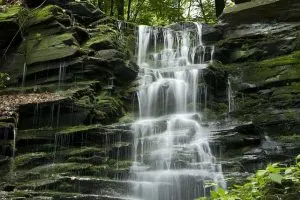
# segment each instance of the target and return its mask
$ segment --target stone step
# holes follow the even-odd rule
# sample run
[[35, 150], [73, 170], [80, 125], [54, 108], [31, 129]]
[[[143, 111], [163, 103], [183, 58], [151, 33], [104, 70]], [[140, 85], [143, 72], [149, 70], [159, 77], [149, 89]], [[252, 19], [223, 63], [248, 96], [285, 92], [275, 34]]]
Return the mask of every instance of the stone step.
[[17, 139], [17, 144], [23, 145], [26, 144], [42, 144], [53, 141], [56, 145], [67, 146], [71, 145], [78, 146], [82, 146], [86, 143], [90, 144], [107, 145], [111, 145], [115, 144], [119, 142], [131, 142], [133, 135], [131, 130], [124, 130], [119, 128], [115, 128], [111, 126], [105, 126], [93, 125], [87, 126], [81, 125], [83, 126], [77, 126], [62, 128], [54, 128], [56, 129], [48, 128], [40, 129], [24, 130], [19, 132]]
[[54, 146], [48, 151], [42, 151], [38, 152], [34, 150], [34, 146], [30, 147], [33, 151], [31, 152], [26, 151], [26, 146], [22, 150], [27, 152], [20, 155], [20, 152], [17, 152], [17, 156], [15, 158], [15, 166], [20, 169], [25, 168], [31, 168], [36, 167], [40, 165], [53, 163], [58, 162], [69, 162], [88, 163], [97, 165], [106, 163], [109, 160], [115, 160], [120, 162], [126, 160], [132, 159], [132, 147], [130, 143], [124, 143], [120, 142], [122, 143], [117, 143], [112, 145], [101, 147], [89, 146], [91, 147], [73, 148], [63, 148]]
[[[123, 196], [102, 195], [94, 194], [89, 194], [69, 193], [64, 192], [48, 191], [38, 192], [34, 191], [26, 191], [26, 197], [30, 196], [32, 200], [43, 200], [41, 199], [50, 200], [59, 200], [63, 199], [70, 200], [139, 200], [139, 199]], [[17, 190], [15, 191], [10, 193], [9, 197], [13, 200], [23, 198], [21, 194], [22, 194], [23, 190]]]
[[132, 161], [120, 161], [110, 160], [102, 164], [97, 165], [88, 163], [68, 162], [46, 164], [35, 167], [31, 169], [27, 169], [15, 171], [17, 175], [18, 182], [24, 182], [32, 180], [36, 180], [40, 179], [51, 178], [54, 174], [58, 175], [79, 176], [77, 175], [84, 176], [94, 176], [100, 178], [100, 177], [109, 179], [118, 180], [124, 180], [128, 179], [131, 165]]
[[108, 179], [95, 178], [91, 177], [67, 176], [59, 176], [59, 175], [51, 179], [48, 179], [29, 182], [25, 185], [17, 186], [16, 189], [21, 190], [45, 191], [54, 190], [60, 192], [74, 193], [87, 194], [109, 195], [118, 196], [124, 196], [131, 194], [132, 186], [133, 183], [130, 181], [124, 181]]

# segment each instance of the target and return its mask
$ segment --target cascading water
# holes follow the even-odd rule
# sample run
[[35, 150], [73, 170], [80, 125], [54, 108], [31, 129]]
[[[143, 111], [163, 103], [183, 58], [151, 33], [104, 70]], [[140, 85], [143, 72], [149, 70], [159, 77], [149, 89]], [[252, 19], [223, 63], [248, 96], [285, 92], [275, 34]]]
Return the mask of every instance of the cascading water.
[[222, 173], [221, 165], [217, 163], [209, 147], [209, 140], [210, 132], [208, 128], [201, 126], [201, 117], [200, 108], [201, 98], [205, 101], [202, 107], [206, 106], [207, 90], [203, 77], [202, 71], [212, 59], [213, 53], [213, 47], [203, 45], [202, 38], [202, 25], [195, 23], [195, 28], [185, 29], [178, 31], [168, 28], [155, 28], [144, 26], [139, 26], [138, 57], [138, 64], [140, 68], [140, 88], [138, 94], [140, 118], [132, 126], [134, 134], [134, 163], [132, 167], [132, 173], [135, 180], [134, 191], [136, 198], [148, 200], [188, 200], [208, 195], [212, 187], [206, 187], [205, 183], [216, 183], [216, 187], [226, 187]]

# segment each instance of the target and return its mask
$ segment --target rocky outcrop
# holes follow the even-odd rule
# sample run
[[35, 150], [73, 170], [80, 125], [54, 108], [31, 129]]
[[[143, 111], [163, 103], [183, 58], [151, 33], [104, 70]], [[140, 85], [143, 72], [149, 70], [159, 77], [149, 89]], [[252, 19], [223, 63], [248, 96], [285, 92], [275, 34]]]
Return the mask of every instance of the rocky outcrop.
[[[300, 153], [299, 144], [300, 113], [299, 107], [300, 75], [299, 68], [300, 62], [299, 51], [300, 31], [299, 33], [298, 1], [285, 1], [277, 0], [273, 1], [253, 1], [239, 4], [225, 11], [221, 19], [223, 23], [213, 27], [222, 33], [222, 39], [215, 43], [215, 61], [209, 68], [216, 77], [222, 77], [228, 80], [227, 87], [223, 94], [227, 93], [227, 102], [230, 102], [229, 116], [223, 115], [225, 123], [219, 122], [218, 127], [223, 130], [216, 130], [216, 134], [211, 144], [214, 148], [216, 153], [223, 162], [223, 168], [225, 175], [233, 180], [240, 181], [236, 177], [244, 174], [251, 173], [258, 169], [263, 168], [270, 162], [292, 162], [294, 157]], [[213, 84], [209, 84], [212, 89], [218, 90], [220, 95], [223, 88]], [[223, 103], [219, 101], [214, 101], [217, 106]], [[228, 122], [232, 124], [228, 128]], [[241, 131], [240, 127], [247, 132]], [[234, 183], [230, 180], [229, 185]], [[214, 111], [214, 107], [209, 107]]]
[[134, 81], [137, 75], [137, 66], [132, 60], [133, 51], [132, 46], [136, 40], [133, 34], [135, 27], [126, 23], [120, 24], [114, 19], [107, 17], [97, 8], [89, 2], [67, 1], [39, 1], [25, 1], [31, 10], [19, 7], [7, 7], [7, 11], [0, 14], [0, 49], [5, 55], [0, 70], [9, 74], [8, 87], [0, 92], [0, 170], [3, 175], [0, 179], [0, 195], [9, 199], [17, 198], [86, 199], [119, 199], [130, 190], [131, 185], [124, 180], [128, 177], [131, 160], [131, 145], [132, 135], [129, 127], [120, 125], [107, 126], [118, 121], [129, 112], [133, 112], [131, 101], [135, 86]]
[[225, 9], [220, 19], [224, 22], [229, 23], [232, 25], [239, 24], [248, 24], [262, 22], [267, 22], [265, 21], [271, 22], [275, 20], [278, 22], [288, 22], [286, 21], [292, 22], [299, 21], [300, 14], [299, 13], [300, 9], [300, 5], [298, 0], [252, 0], [247, 2], [235, 5], [235, 6]]

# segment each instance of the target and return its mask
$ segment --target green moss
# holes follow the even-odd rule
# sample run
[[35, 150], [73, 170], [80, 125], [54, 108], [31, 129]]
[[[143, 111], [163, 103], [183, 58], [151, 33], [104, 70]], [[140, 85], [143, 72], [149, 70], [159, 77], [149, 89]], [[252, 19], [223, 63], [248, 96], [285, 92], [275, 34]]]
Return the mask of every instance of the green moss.
[[270, 98], [271, 103], [275, 106], [284, 108], [297, 106], [298, 101], [300, 97], [300, 83], [292, 83], [292, 84], [285, 86], [281, 87], [277, 87], [272, 94]]
[[295, 143], [299, 144], [300, 142], [300, 135], [286, 135], [284, 136], [280, 136], [276, 139], [279, 140], [282, 142], [291, 143]]
[[121, 43], [118, 41], [119, 35], [119, 34], [112, 26], [106, 25], [99, 25], [96, 27], [96, 31], [92, 36], [86, 43], [84, 46], [84, 48], [90, 48], [96, 50], [111, 49], [115, 49], [119, 47]]
[[83, 171], [88, 170], [93, 167], [92, 166], [91, 164], [83, 163], [55, 163], [53, 164], [45, 165], [34, 168], [29, 171], [31, 173], [36, 173], [44, 175], [50, 176], [53, 174], [65, 173], [70, 172], [68, 173], [75, 172], [85, 172]]
[[265, 67], [273, 67], [286, 65], [290, 65], [299, 64], [300, 62], [300, 51], [296, 51], [291, 54], [286, 56], [283, 56], [275, 58], [269, 59], [259, 62], [259, 66], [264, 68]]
[[104, 34], [100, 33], [102, 34], [97, 34], [97, 35], [89, 39], [85, 45], [84, 48], [90, 48], [95, 50], [112, 49], [117, 47], [116, 43], [117, 39], [116, 35], [110, 33]]
[[66, 34], [55, 35], [44, 37], [39, 38], [39, 37], [27, 41], [26, 56], [26, 63], [29, 65], [36, 63], [45, 62], [47, 61], [60, 59], [72, 56], [79, 53], [80, 51], [79, 47], [77, 42], [71, 33], [64, 33]]
[[14, 124], [13, 123], [1, 122], [0, 123], [0, 128], [10, 127], [14, 127]]
[[43, 152], [31, 153], [20, 155], [15, 158], [15, 166], [18, 167], [33, 166], [39, 163], [44, 163], [53, 159], [53, 156], [54, 155]]
[[258, 62], [252, 62], [241, 64], [239, 67], [241, 68], [244, 81], [251, 83], [255, 83], [258, 84], [271, 82], [290, 79], [296, 79], [300, 77], [300, 70], [299, 66], [300, 62], [300, 51], [296, 51], [288, 55], [270, 59], [265, 60]]
[[97, 129], [101, 127], [100, 125], [92, 125], [86, 126], [83, 125], [79, 126], [74, 126], [65, 128], [56, 134], [59, 134], [57, 135], [64, 134], [70, 134], [78, 132], [83, 132], [91, 130]]
[[55, 5], [49, 5], [41, 9], [37, 9], [30, 13], [29, 19], [28, 20], [26, 24], [26, 26], [30, 26], [47, 22], [51, 20], [52, 19], [57, 18], [60, 16], [65, 15], [63, 9]]
[[133, 113], [126, 113], [124, 116], [119, 119], [119, 122], [122, 123], [132, 123], [135, 119], [135, 117]]
[[19, 11], [20, 13], [21, 7], [16, 5], [15, 5], [13, 6], [8, 7], [3, 11], [5, 12], [0, 12], [0, 22], [7, 21], [16, 20], [18, 16]]
[[88, 96], [84, 96], [80, 98], [75, 102], [78, 104], [82, 106], [87, 107], [91, 106], [92, 103], [90, 97]]
[[271, 4], [278, 1], [279, 0], [250, 0], [252, 1], [240, 4], [236, 4], [236, 5], [231, 7], [231, 6], [226, 7], [225, 11], [224, 9], [224, 14], [232, 13], [236, 13], [241, 11], [250, 9], [256, 7], [263, 6], [269, 4]]
[[72, 156], [91, 156], [97, 154], [101, 154], [105, 152], [105, 149], [101, 148], [93, 147], [82, 147], [84, 148], [76, 149], [73, 150], [67, 155]]

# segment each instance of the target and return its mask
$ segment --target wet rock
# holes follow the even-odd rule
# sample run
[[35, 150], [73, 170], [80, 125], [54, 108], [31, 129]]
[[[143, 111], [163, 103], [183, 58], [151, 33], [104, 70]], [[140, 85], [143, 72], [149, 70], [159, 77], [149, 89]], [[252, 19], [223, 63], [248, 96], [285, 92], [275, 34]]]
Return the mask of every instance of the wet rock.
[[44, 24], [51, 23], [49, 22], [57, 21], [63, 24], [69, 25], [71, 24], [70, 19], [70, 18], [61, 7], [54, 5], [48, 5], [48, 6], [41, 8], [43, 9], [38, 9], [30, 13], [28, 20], [26, 22], [25, 26], [28, 27]]
[[298, 22], [294, 23], [271, 23], [248, 24], [250, 25], [244, 24], [236, 27], [228, 26], [217, 26], [216, 28], [224, 31], [224, 38], [216, 44], [215, 50], [216, 50], [215, 58], [220, 61], [224, 63], [230, 63], [252, 61], [261, 60], [278, 56], [285, 55], [295, 50], [299, 50], [299, 38], [298, 31], [300, 26]]
[[53, 35], [46, 37], [32, 39], [27, 41], [26, 56], [26, 63], [29, 65], [45, 62], [53, 60], [57, 60], [74, 56], [84, 54], [80, 51], [78, 43], [72, 35], [73, 34], [66, 33], [65, 34], [55, 35]]
[[12, 140], [16, 139], [14, 137], [14, 126], [13, 124], [0, 122], [0, 140]]
[[[22, 37], [20, 32], [19, 31], [18, 18], [18, 14], [20, 10], [20, 6], [10, 6], [5, 12], [1, 12], [0, 15], [0, 55], [7, 53], [8, 47], [12, 48], [18, 44], [22, 41]], [[2, 59], [2, 57], [1, 55], [1, 59]]]
[[86, 65], [94, 66], [94, 70], [97, 71], [102, 71], [103, 69], [109, 72], [118, 78], [117, 81], [131, 81], [135, 79], [137, 75], [137, 65], [134, 63], [120, 59], [121, 58], [114, 58], [112, 57], [108, 54], [104, 52], [100, 52], [103, 56], [107, 56], [107, 60], [102, 58], [94, 57], [88, 57], [86, 61]]
[[79, 22], [84, 24], [88, 24], [104, 16], [104, 13], [102, 12], [95, 6], [88, 1], [84, 1], [86, 2], [71, 2], [66, 5], [65, 8], [69, 10], [70, 13], [71, 11], [72, 16], [74, 16]]
[[3, 189], [4, 191], [9, 192], [13, 191], [14, 190], [16, 186], [14, 185], [5, 185]]
[[252, 1], [240, 4], [236, 4], [235, 6], [225, 9], [220, 19], [225, 22], [233, 24], [252, 23], [260, 22], [265, 21], [274, 21], [272, 20], [281, 21], [299, 21], [299, 4], [298, 0], [252, 0]]

